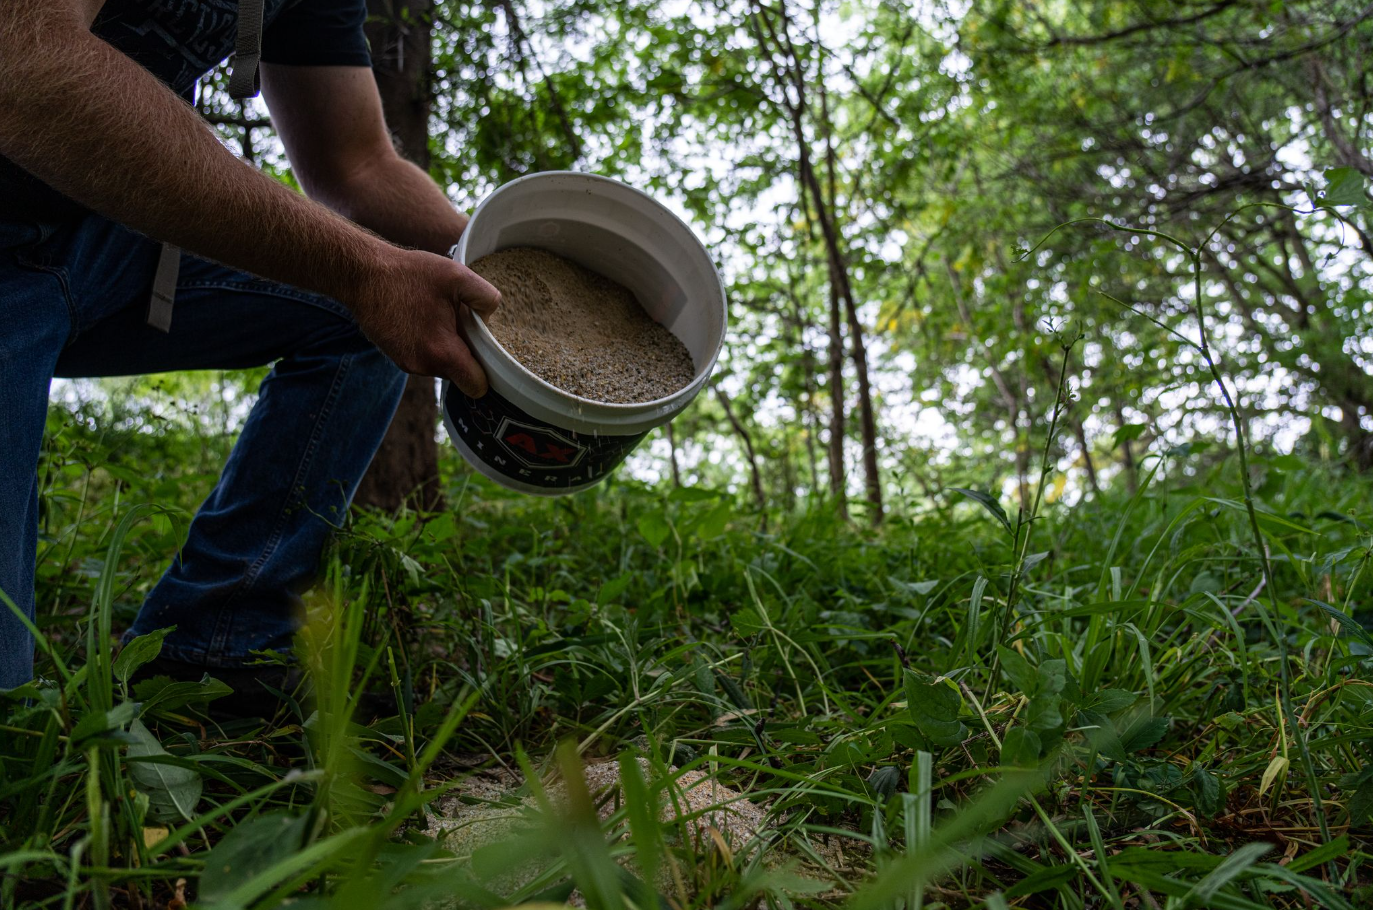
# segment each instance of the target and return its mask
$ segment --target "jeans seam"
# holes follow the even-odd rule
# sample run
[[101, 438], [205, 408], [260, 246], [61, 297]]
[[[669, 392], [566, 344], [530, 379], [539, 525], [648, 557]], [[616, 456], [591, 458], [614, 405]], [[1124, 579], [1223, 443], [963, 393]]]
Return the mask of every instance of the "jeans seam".
[[69, 317], [69, 332], [65, 343], [70, 343], [79, 332], [79, 323], [78, 312], [71, 295], [68, 277], [64, 268], [42, 264], [32, 260], [21, 252], [15, 251], [15, 260], [22, 267], [50, 275], [58, 282]]
[[243, 282], [225, 281], [189, 281], [178, 284], [178, 290], [213, 290], [229, 292], [261, 294], [265, 296], [275, 296], [317, 306], [347, 318], [352, 318], [346, 307], [329, 297], [300, 290], [291, 286], [259, 279], [255, 279], [262, 284], [256, 287]]
[[323, 425], [331, 414], [343, 383], [353, 363], [354, 355], [349, 354], [342, 357], [336, 370], [334, 380], [312, 428], [307, 448], [301, 459], [275, 523], [261, 554], [250, 566], [241, 580], [226, 597], [220, 610], [215, 629], [210, 641], [207, 655], [219, 652], [227, 646], [231, 630], [232, 606], [246, 590], [253, 585], [266, 562], [274, 553], [284, 535], [285, 527], [296, 491], [303, 487], [303, 478], [311, 466], [317, 452]]

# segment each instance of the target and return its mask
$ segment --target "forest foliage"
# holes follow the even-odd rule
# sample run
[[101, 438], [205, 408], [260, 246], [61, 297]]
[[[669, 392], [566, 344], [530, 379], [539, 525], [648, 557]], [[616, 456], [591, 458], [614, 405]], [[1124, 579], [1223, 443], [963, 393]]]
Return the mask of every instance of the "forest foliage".
[[[1373, 461], [1372, 6], [1351, 0], [1012, 1], [404, 2], [401, 25], [430, 33], [431, 173], [468, 209], [501, 182], [541, 169], [583, 169], [621, 178], [674, 205], [710, 244], [730, 291], [731, 332], [713, 387], [601, 489], [558, 501], [528, 500], [490, 486], [443, 448], [441, 512], [354, 513], [329, 554], [301, 642], [318, 700], [265, 722], [211, 723], [216, 682], [130, 685], [131, 671], [160, 647], [155, 636], [112, 650], [222, 465], [261, 373], [178, 375], [57, 387], [40, 472], [39, 681], [4, 698], [0, 758], [0, 906], [416, 907], [424, 901], [488, 908], [582, 897], [590, 907], [1233, 908], [1367, 905], [1373, 808], [1369, 496]], [[700, 836], [690, 817], [655, 817], [697, 770], [765, 810], [758, 837]], [[291, 180], [262, 109], [231, 104], [212, 82], [197, 103], [236, 151]], [[455, 799], [515, 818], [512, 836], [465, 851], [427, 832]], [[578, 790], [583, 765], [611, 761], [625, 769], [615, 794]], [[467, 796], [464, 782], [497, 773], [523, 781], [507, 799]], [[374, 719], [353, 716], [361, 691], [379, 687], [393, 706]], [[373, 47], [379, 67], [400, 49]], [[544, 801], [556, 780], [566, 804]]]

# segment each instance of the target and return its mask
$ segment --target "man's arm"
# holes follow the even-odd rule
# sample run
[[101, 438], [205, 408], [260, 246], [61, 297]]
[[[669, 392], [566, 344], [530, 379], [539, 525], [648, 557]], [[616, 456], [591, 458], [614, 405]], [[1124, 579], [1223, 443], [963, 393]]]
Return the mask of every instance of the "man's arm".
[[273, 125], [284, 144], [295, 175], [311, 198], [395, 243], [443, 254], [456, 242], [466, 225], [467, 217], [455, 209], [440, 187], [423, 171], [397, 154], [389, 137], [374, 75], [368, 67], [300, 66], [263, 63], [262, 90], [272, 114]]
[[432, 253], [398, 249], [237, 160], [184, 102], [141, 67], [89, 32], [91, 5], [83, 0], [6, 0], [0, 8], [0, 152], [78, 202], [136, 230], [236, 268], [335, 297], [349, 307], [368, 336], [405, 371], [449, 378], [473, 395], [485, 391], [485, 378], [457, 332], [457, 312], [463, 303], [485, 313], [497, 306], [499, 294], [468, 269]]

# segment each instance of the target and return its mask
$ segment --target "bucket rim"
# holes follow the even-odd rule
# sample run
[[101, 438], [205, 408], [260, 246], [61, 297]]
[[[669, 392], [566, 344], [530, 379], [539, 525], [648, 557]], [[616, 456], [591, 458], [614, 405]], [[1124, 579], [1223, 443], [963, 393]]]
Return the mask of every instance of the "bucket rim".
[[575, 178], [638, 196], [666, 216], [676, 228], [693, 241], [713, 275], [721, 310], [721, 331], [708, 360], [691, 382], [669, 395], [643, 402], [608, 402], [581, 396], [558, 387], [534, 373], [503, 346], [480, 315], [469, 309], [469, 314], [482, 342], [494, 347], [506, 361], [540, 388], [578, 408], [590, 406], [624, 417], [664, 409], [681, 400], [691, 401], [709, 381], [722, 351], [728, 331], [728, 299], [720, 272], [705, 245], [690, 226], [674, 212], [645, 192], [621, 180], [594, 173], [566, 170], [554, 170], [531, 173], [502, 184], [486, 196], [472, 212], [456, 250], [460, 263], [467, 267], [466, 256], [471, 228], [486, 207], [501, 194], [518, 185], [553, 178]]

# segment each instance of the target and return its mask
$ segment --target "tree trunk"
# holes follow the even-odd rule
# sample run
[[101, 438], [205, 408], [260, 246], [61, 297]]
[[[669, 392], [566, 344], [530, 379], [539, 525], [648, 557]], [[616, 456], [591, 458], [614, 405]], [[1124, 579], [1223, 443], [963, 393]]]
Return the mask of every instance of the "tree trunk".
[[837, 290], [831, 282], [830, 290], [828, 332], [828, 380], [831, 408], [829, 424], [829, 438], [827, 451], [830, 493], [841, 515], [847, 516], [846, 489], [846, 479], [843, 448], [845, 436], [845, 401], [843, 375], [843, 348], [841, 306]]
[[[881, 522], [884, 515], [877, 450], [877, 434], [863, 328], [858, 316], [844, 255], [840, 247], [836, 173], [836, 158], [826, 89], [822, 78], [819, 84], [822, 123], [825, 141], [825, 161], [828, 192], [827, 208], [818, 191], [818, 185], [813, 187], [823, 234], [830, 252], [832, 285], [837, 278], [847, 317], [852, 356], [857, 382], [860, 413], [860, 430], [866, 497], [872, 509], [870, 520], [875, 526]], [[793, 60], [800, 86], [800, 62], [793, 52]], [[814, 183], [814, 173], [807, 160], [806, 170], [810, 171]]]
[[666, 432], [669, 445], [671, 477], [674, 488], [681, 487], [681, 482], [679, 465], [677, 453], [677, 445], [675, 437], [675, 433], [671, 420], [666, 424]]
[[1075, 413], [1070, 419], [1073, 425], [1074, 434], [1082, 454], [1084, 468], [1087, 476], [1089, 487], [1093, 494], [1099, 495], [1101, 491], [1094, 461], [1091, 455], [1090, 446], [1083, 422]]
[[784, 489], [783, 506], [787, 512], [793, 511], [796, 503], [796, 487], [797, 481], [796, 470], [791, 451], [789, 441], [784, 435], [780, 444], [780, 465]]
[[756, 452], [751, 435], [735, 414], [730, 399], [717, 384], [713, 389], [718, 400], [721, 405], [732, 428], [742, 441], [750, 470], [751, 488], [764, 522], [766, 522], [766, 500], [757, 461]]
[[862, 442], [862, 455], [867, 499], [873, 511], [870, 518], [873, 525], [880, 524], [884, 516], [877, 448], [877, 431], [863, 331], [853, 300], [846, 298], [846, 308], [852, 349], [851, 353], [856, 373], [860, 411], [860, 430]]
[[[369, 19], [366, 29], [373, 56], [373, 67], [388, 127], [401, 155], [427, 171], [429, 164], [429, 127], [432, 0], [368, 0]], [[438, 414], [434, 379], [412, 376], [408, 381], [396, 415], [354, 499], [357, 504], [395, 511], [408, 504], [428, 511], [442, 506], [436, 437]]]
[[814, 353], [806, 341], [804, 332], [806, 323], [793, 277], [788, 290], [788, 297], [791, 304], [790, 321], [786, 319], [787, 315], [783, 310], [783, 321], [789, 321], [795, 334], [794, 344], [802, 353], [802, 374], [804, 394], [801, 404], [801, 428], [805, 444], [809, 475], [809, 492], [813, 494], [819, 492], [817, 458], [815, 440], [818, 433], [818, 419], [815, 413], [815, 378], [817, 371]]
[[[1127, 487], [1130, 494], [1136, 493], [1138, 489], [1138, 470], [1131, 441], [1128, 437], [1122, 440], [1122, 457], [1126, 475]], [[1126, 426], [1126, 419], [1120, 402], [1115, 402], [1114, 409], [1118, 428]]]
[[[841, 305], [848, 307], [848, 322], [858, 383], [866, 489], [872, 524], [879, 524], [884, 516], [876, 448], [876, 429], [861, 324], [857, 318], [849, 273], [837, 224], [833, 171], [833, 147], [823, 77], [818, 82], [821, 99], [820, 128], [824, 131], [830, 191], [828, 198], [813, 162], [804, 119], [816, 117], [808, 100], [804, 66], [788, 33], [789, 21], [785, 1], [767, 9], [759, 0], [754, 0], [750, 26], [772, 69], [797, 147], [802, 207], [808, 194], [820, 227], [827, 256], [831, 289], [830, 338], [831, 387], [833, 391], [837, 353], [842, 376], [842, 345], [835, 345]], [[842, 435], [836, 439], [831, 423], [831, 488], [837, 478], [834, 463], [836, 454], [842, 457]], [[843, 406], [842, 397], [832, 402], [836, 415]], [[771, 18], [775, 12], [782, 26], [780, 35]], [[794, 90], [795, 100], [787, 97]]]

